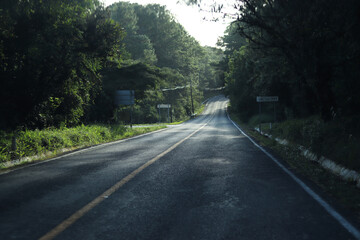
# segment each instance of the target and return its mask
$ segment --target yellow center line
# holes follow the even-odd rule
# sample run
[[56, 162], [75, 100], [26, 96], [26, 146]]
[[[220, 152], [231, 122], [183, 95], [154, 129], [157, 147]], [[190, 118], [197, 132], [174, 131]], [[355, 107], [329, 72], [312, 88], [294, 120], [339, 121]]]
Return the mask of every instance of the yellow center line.
[[55, 238], [58, 235], [72, 225], [79, 219], [92, 209], [103, 201], [132, 179], [138, 174], [146, 168], [161, 158], [165, 155], [173, 150], [185, 141], [191, 137], [207, 125], [210, 120], [209, 121], [196, 130], [192, 133], [169, 148], [155, 157], [144, 164], [138, 168], [122, 179], [99, 196], [90, 202], [65, 220], [39, 239], [40, 240], [47, 240]]

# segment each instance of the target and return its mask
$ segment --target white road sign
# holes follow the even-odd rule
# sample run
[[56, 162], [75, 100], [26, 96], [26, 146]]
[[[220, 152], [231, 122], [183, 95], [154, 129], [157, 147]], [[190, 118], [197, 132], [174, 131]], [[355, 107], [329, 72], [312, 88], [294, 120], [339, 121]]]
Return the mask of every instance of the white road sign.
[[157, 108], [171, 108], [171, 104], [159, 104], [158, 103]]
[[257, 96], [256, 101], [259, 102], [277, 102], [279, 101], [279, 97], [277, 96]]

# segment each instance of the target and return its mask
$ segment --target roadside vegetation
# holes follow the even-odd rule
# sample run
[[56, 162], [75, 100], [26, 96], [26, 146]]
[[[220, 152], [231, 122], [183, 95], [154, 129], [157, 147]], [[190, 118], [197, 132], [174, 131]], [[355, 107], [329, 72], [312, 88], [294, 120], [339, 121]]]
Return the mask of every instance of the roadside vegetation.
[[[254, 128], [259, 126], [250, 125], [241, 121], [236, 113], [229, 111], [231, 119], [239, 125], [246, 134], [256, 141], [259, 144], [264, 147], [283, 162], [286, 166], [299, 176], [304, 177], [322, 190], [318, 191], [321, 195], [326, 194], [336, 199], [337, 203], [331, 202], [337, 207], [346, 209], [347, 213], [353, 215], [351, 219], [360, 224], [360, 193], [359, 189], [354, 182], [343, 181], [339, 176], [332, 173], [325, 169], [316, 162], [310, 160], [304, 156], [295, 141], [291, 141], [285, 145], [280, 144], [273, 138], [271, 139], [266, 136], [261, 134]], [[263, 131], [265, 132], [274, 134], [274, 131], [270, 131], [269, 127], [263, 124]], [[329, 199], [324, 195], [325, 199], [329, 201], [333, 201], [333, 199]]]
[[356, 136], [347, 132], [346, 129], [352, 128], [345, 122], [340, 122], [332, 121], [326, 122], [319, 116], [314, 116], [303, 119], [291, 119], [280, 122], [272, 123], [270, 128], [270, 121], [261, 121], [261, 119], [266, 119], [271, 120], [271, 117], [257, 116], [251, 119], [248, 124], [253, 128], [259, 128], [260, 121], [262, 122], [261, 131], [271, 135], [275, 138], [283, 139], [291, 143], [299, 145], [312, 152], [319, 158], [323, 156], [344, 166], [352, 170], [360, 171], [360, 139]]
[[178, 121], [192, 115], [203, 99], [205, 89], [223, 87], [222, 70], [219, 65], [223, 58], [223, 51], [212, 47], [203, 47], [191, 36], [185, 30], [165, 7], [155, 4], [143, 5], [119, 2], [106, 8], [97, 0], [83, 0], [79, 1], [65, 0], [43, 1], [39, 0], [21, 1], [5, 0], [0, 3], [0, 76], [0, 130], [14, 130], [18, 128], [37, 129], [66, 126], [74, 127], [80, 124], [125, 122], [129, 122], [129, 106], [117, 106], [114, 102], [115, 90], [135, 90], [135, 103], [133, 107], [133, 123], [153, 123], [158, 121], [157, 104], [171, 104], [173, 121]]
[[[2, 137], [0, 140], [0, 167], [3, 168], [48, 158], [53, 157], [64, 152], [108, 142], [114, 141], [165, 128], [165, 125], [131, 128], [118, 124], [114, 124], [112, 125], [82, 125], [71, 128], [54, 128], [39, 130], [30, 130], [18, 131], [14, 137], [14, 133], [1, 133]], [[8, 164], [12, 160], [18, 160], [13, 164]]]
[[[130, 118], [133, 124], [148, 124], [169, 121], [165, 110], [159, 114], [156, 104], [171, 104], [170, 114], [172, 122], [180, 122], [188, 119], [202, 107], [201, 103], [209, 91], [224, 86], [222, 69], [223, 51], [212, 47], [203, 47], [191, 36], [185, 30], [165, 7], [155, 4], [143, 5], [119, 2], [105, 8], [99, 0], [54, 0], [50, 1], [34, 0], [25, 1], [15, 0], [5, 0], [0, 3], [0, 163], [32, 156], [39, 156], [49, 152], [55, 155], [64, 149], [70, 150], [123, 138], [165, 127], [161, 125], [143, 128], [128, 128], [118, 124], [130, 125]], [[135, 104], [131, 106], [117, 106], [114, 102], [115, 90], [135, 90]]]
[[[29, 130], [30, 129], [9, 132], [1, 131], [0, 148], [0, 169], [6, 169], [17, 166], [51, 158], [75, 150], [124, 139], [143, 134], [163, 129], [170, 125], [178, 125], [191, 118], [186, 116], [182, 121], [167, 123], [167, 122], [148, 124], [135, 124], [131, 127], [123, 123], [115, 124], [99, 124], [81, 125], [69, 128], [65, 127]], [[201, 104], [196, 110], [198, 116], [204, 109], [205, 105]]]
[[[323, 156], [353, 170], [360, 171], [360, 115], [358, 109], [360, 105], [360, 85], [358, 80], [360, 76], [359, 60], [360, 52], [360, 37], [358, 29], [360, 22], [357, 11], [360, 7], [360, 2], [353, 0], [342, 3], [335, 1], [309, 1], [296, 0], [281, 4], [277, 1], [265, 4], [261, 1], [238, 1], [240, 10], [238, 19], [228, 26], [225, 36], [221, 39], [220, 44], [224, 47], [227, 65], [224, 70], [226, 94], [230, 99], [232, 112], [244, 123], [255, 128], [260, 123], [274, 123], [271, 130], [271, 135], [305, 147], [319, 156]], [[275, 103], [261, 103], [261, 115], [259, 104], [256, 100], [257, 96], [278, 96], [279, 101]]]

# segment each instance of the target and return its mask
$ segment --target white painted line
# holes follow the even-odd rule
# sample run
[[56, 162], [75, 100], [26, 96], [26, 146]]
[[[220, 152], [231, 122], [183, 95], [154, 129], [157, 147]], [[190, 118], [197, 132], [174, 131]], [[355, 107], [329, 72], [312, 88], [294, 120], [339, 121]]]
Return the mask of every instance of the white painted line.
[[324, 200], [316, 193], [282, 164], [273, 156], [269, 153], [262, 147], [259, 145], [243, 131], [241, 129], [236, 123], [231, 120], [228, 113], [227, 112], [227, 117], [238, 130], [245, 136], [257, 147], [263, 152], [271, 159], [298, 184], [315, 200], [333, 217], [350, 233], [358, 240], [360, 240], [360, 233], [358, 229], [357, 229], [339, 213]]

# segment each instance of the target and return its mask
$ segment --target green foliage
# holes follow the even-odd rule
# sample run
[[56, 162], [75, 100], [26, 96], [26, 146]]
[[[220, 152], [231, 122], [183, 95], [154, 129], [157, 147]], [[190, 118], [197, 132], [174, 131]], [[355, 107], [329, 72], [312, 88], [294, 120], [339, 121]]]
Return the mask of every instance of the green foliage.
[[[239, 1], [240, 18], [230, 25], [221, 43], [226, 48], [225, 52], [229, 60], [227, 79], [229, 88], [229, 94], [233, 101], [243, 102], [242, 96], [238, 99], [237, 92], [248, 92], [248, 96], [252, 98], [257, 95], [275, 95], [280, 96], [281, 105], [279, 109], [280, 114], [283, 119], [291, 117], [307, 117], [315, 114], [320, 116], [326, 121], [353, 116], [355, 108], [359, 103], [359, 93], [360, 86], [357, 80], [360, 74], [358, 66], [360, 51], [358, 27], [360, 22], [355, 9], [359, 9], [359, 2], [354, 0], [343, 3], [336, 1], [305, 1], [296, 0], [283, 3], [277, 2], [254, 1]], [[247, 88], [249, 80], [252, 89]], [[243, 52], [244, 45], [247, 50]], [[244, 108], [239, 107], [239, 112]], [[245, 86], [246, 90], [240, 90]]]
[[268, 123], [273, 122], [273, 118], [275, 118], [271, 115], [267, 114], [258, 114], [256, 115], [255, 115], [250, 118], [249, 123], [248, 121], [249, 126], [256, 127], [258, 127], [260, 123]]
[[131, 58], [145, 63], [152, 64], [156, 64], [157, 60], [157, 55], [156, 57], [155, 51], [151, 42], [149, 38], [145, 35], [130, 35], [126, 37], [124, 42], [127, 50], [128, 50], [131, 55]]
[[[356, 9], [360, 7], [359, 2], [351, 0], [346, 2], [330, 1], [303, 1], [297, 0], [285, 2], [266, 2], [254, 0], [250, 1], [239, 1], [240, 17], [227, 28], [226, 35], [220, 40], [220, 45], [226, 48], [225, 52], [227, 63], [225, 71], [226, 92], [231, 101], [233, 111], [237, 112], [243, 122], [257, 123], [258, 105], [256, 101], [256, 96], [279, 96], [279, 101], [276, 105], [276, 120], [289, 120], [288, 124], [282, 124], [281, 134], [286, 138], [297, 141], [319, 153], [329, 154], [338, 156], [340, 162], [340, 156], [359, 156], [354, 151], [356, 145], [348, 141], [349, 136], [356, 139], [360, 136], [359, 114], [357, 108], [360, 103], [359, 93], [360, 89], [359, 78], [360, 35], [358, 29], [360, 22]], [[356, 159], [353, 157], [342, 157], [346, 159]], [[344, 153], [342, 149], [348, 149], [348, 153]], [[295, 119], [311, 119], [305, 121]], [[319, 117], [312, 119], [314, 115]]]
[[223, 84], [220, 67], [216, 66], [222, 54], [220, 50], [203, 48], [184, 29], [164, 7], [159, 5], [142, 5], [119, 2], [106, 9], [96, 0], [65, 1], [55, 0], [51, 1], [33, 0], [26, 1], [14, 0], [5, 0], [0, 3], [0, 85], [0, 129], [14, 129], [21, 127], [32, 129], [65, 126], [75, 126], [85, 122], [115, 122], [115, 107], [113, 103], [114, 90], [135, 89], [136, 93], [135, 119], [139, 122], [152, 122], [157, 120], [156, 104], [169, 102], [173, 106], [174, 118], [178, 120], [192, 114], [190, 95], [192, 90], [195, 108], [200, 104], [203, 89]]
[[238, 50], [243, 46], [247, 45], [248, 44], [245, 38], [239, 36], [239, 26], [236, 22], [232, 22], [226, 29], [224, 33], [226, 33], [219, 40], [217, 44], [218, 45], [224, 48], [225, 48], [224, 54], [228, 56], [232, 55], [233, 52]]
[[127, 35], [124, 39], [124, 48], [129, 54], [121, 66], [115, 65], [109, 66], [102, 71], [103, 79], [102, 90], [86, 117], [86, 121], [91, 122], [95, 121], [106, 122], [124, 121], [129, 124], [130, 118], [130, 107], [116, 107], [113, 103], [115, 90], [135, 90], [136, 103], [133, 107], [133, 123], [149, 123], [158, 121], [158, 115], [157, 104], [167, 103], [172, 105], [171, 113], [173, 121], [183, 120], [192, 114], [191, 91], [193, 96], [194, 107], [198, 108], [203, 100], [203, 91], [207, 88], [223, 86], [222, 70], [218, 65], [222, 58], [222, 50], [211, 48], [203, 48], [195, 41], [163, 6], [157, 5], [142, 6], [137, 4], [118, 2], [109, 7], [112, 19], [120, 24], [125, 30]]
[[122, 34], [120, 27], [109, 19], [107, 11], [101, 7], [97, 0], [72, 1], [70, 0], [64, 1], [57, 0], [51, 1], [32, 0], [28, 1], [14, 1], [7, 0], [1, 1], [0, 8], [1, 17], [0, 46], [1, 65], [0, 72], [1, 83], [0, 88], [0, 112], [2, 116], [0, 122], [1, 128], [14, 128], [20, 125], [31, 127], [39, 127], [56, 126], [61, 124], [72, 125], [78, 124], [87, 106], [91, 102], [101, 88], [99, 71], [106, 63], [108, 58], [119, 58], [117, 51]]
[[11, 148], [11, 143], [13, 135], [5, 132], [1, 132], [0, 143], [0, 163], [8, 161], [12, 158], [22, 158], [37, 155], [39, 159], [41, 154], [52, 152], [55, 154], [59, 151], [65, 148], [69, 150], [81, 147], [90, 146], [106, 142], [117, 140], [160, 129], [166, 126], [143, 127], [131, 129], [119, 124], [114, 124], [112, 125], [92, 125], [86, 126], [82, 125], [77, 127], [57, 129], [53, 128], [41, 130], [29, 130], [19, 131], [16, 135], [16, 143], [17, 147], [14, 153]]
[[[317, 163], [309, 160], [303, 155], [301, 150], [298, 145], [294, 144], [282, 145], [277, 143], [273, 140], [260, 134], [257, 132], [247, 128], [247, 126], [238, 121], [237, 116], [231, 113], [231, 119], [237, 122], [245, 132], [263, 146], [269, 148], [289, 164], [290, 167], [303, 175], [310, 179], [319, 186], [326, 192], [340, 200], [344, 207], [351, 209], [351, 211], [355, 211], [359, 212], [359, 202], [360, 196], [358, 187], [354, 183], [340, 180], [338, 176], [332, 173]], [[312, 117], [308, 120], [315, 119], [319, 119], [319, 117]], [[338, 147], [334, 148], [331, 146], [335, 152]], [[344, 164], [348, 167], [352, 165]], [[343, 161], [345, 158], [339, 158]], [[334, 160], [331, 154], [331, 159]], [[354, 163], [358, 163], [356, 160]]]
[[225, 62], [223, 61], [224, 57], [223, 50], [217, 48], [209, 47], [204, 47], [204, 56], [200, 59], [199, 74], [199, 87], [204, 90], [209, 89], [213, 89], [225, 86], [224, 85], [224, 66]]
[[[360, 133], [360, 115], [357, 109], [360, 104], [360, 85], [358, 80], [360, 75], [359, 61], [360, 51], [360, 36], [359, 32], [360, 20], [358, 13], [360, 2], [355, 0], [341, 2], [333, 0], [327, 1], [296, 0], [290, 1], [261, 1], [255, 0], [245, 1], [239, 0], [237, 6], [239, 10], [239, 18], [227, 28], [226, 34], [218, 44], [226, 48], [225, 52], [227, 64], [224, 68], [225, 72], [226, 92], [231, 101], [231, 110], [237, 113], [241, 121], [254, 125], [259, 123], [257, 96], [279, 96], [279, 101], [276, 105], [276, 119], [283, 122], [273, 125], [272, 134], [307, 147], [319, 155], [323, 155], [350, 168], [360, 170], [360, 153], [358, 149]], [[266, 105], [262, 104], [265, 115], [269, 114]]]
[[273, 136], [288, 140], [294, 143], [304, 146], [320, 156], [324, 156], [351, 169], [360, 170], [360, 150], [358, 147], [360, 143], [359, 137], [354, 135], [350, 132], [347, 129], [343, 124], [345, 120], [341, 122], [334, 121], [330, 122], [324, 122], [318, 115], [304, 119], [297, 119], [289, 120], [279, 123], [274, 124], [271, 133]]

